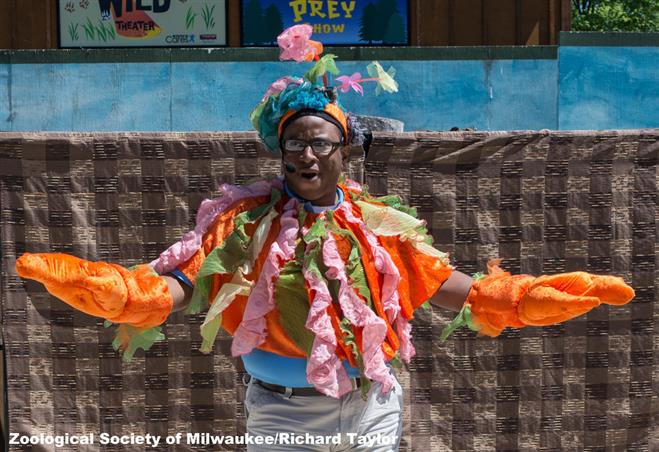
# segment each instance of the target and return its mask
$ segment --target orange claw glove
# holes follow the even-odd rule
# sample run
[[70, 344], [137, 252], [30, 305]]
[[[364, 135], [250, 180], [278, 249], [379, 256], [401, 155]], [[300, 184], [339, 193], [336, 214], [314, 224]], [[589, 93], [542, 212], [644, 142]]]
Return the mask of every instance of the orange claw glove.
[[27, 252], [16, 261], [16, 269], [19, 276], [41, 282], [51, 294], [75, 308], [90, 315], [104, 318], [114, 323], [127, 324], [121, 325], [114, 343], [116, 349], [121, 349], [124, 353], [124, 358], [129, 360], [137, 348], [147, 349], [155, 341], [164, 338], [160, 332], [152, 329], [165, 321], [172, 309], [173, 303], [166, 281], [155, 273], [148, 265], [140, 265], [131, 270], [126, 269], [118, 265], [104, 262], [91, 262], [69, 255], [56, 253], [31, 254]]
[[493, 337], [498, 336], [505, 327], [521, 328], [528, 325], [545, 326], [565, 321], [584, 314], [603, 303], [614, 305], [624, 305], [633, 299], [635, 295], [634, 290], [619, 277], [589, 274], [585, 272], [575, 272], [536, 277], [525, 275], [511, 275], [499, 268], [500, 259], [493, 259], [488, 264], [488, 275], [479, 279], [475, 279], [464, 306], [460, 313], [444, 330], [441, 337], [445, 339], [454, 330], [460, 326], [465, 325], [481, 334]]

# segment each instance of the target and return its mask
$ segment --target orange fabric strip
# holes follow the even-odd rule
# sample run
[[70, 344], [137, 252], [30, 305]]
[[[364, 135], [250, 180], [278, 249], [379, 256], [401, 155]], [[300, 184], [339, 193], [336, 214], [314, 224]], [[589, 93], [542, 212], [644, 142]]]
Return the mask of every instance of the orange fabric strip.
[[401, 241], [397, 236], [379, 237], [382, 245], [389, 254], [399, 271], [401, 277], [398, 288], [400, 297], [401, 311], [404, 317], [409, 320], [413, 318], [413, 311], [430, 299], [433, 295], [449, 277], [453, 270], [439, 259], [425, 254], [414, 248], [409, 242]]

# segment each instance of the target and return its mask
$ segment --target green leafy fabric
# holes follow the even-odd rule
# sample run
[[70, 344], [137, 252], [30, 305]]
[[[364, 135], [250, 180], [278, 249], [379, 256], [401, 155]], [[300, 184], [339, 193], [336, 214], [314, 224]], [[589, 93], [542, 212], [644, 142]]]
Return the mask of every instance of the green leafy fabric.
[[373, 310], [373, 304], [370, 290], [361, 258], [361, 253], [359, 247], [355, 245], [351, 248], [346, 268], [348, 277], [350, 278], [351, 286], [353, 288], [365, 299], [368, 306]]
[[441, 341], [445, 341], [451, 333], [461, 326], [466, 326], [475, 332], [479, 330], [473, 321], [471, 315], [471, 309], [469, 304], [465, 303], [460, 312], [456, 316], [442, 331], [440, 338]]
[[353, 330], [353, 326], [347, 318], [345, 318], [338, 324], [343, 336], [344, 343], [350, 347], [351, 349], [360, 373], [361, 385], [361, 395], [362, 399], [366, 400], [371, 384], [370, 379], [365, 376], [363, 358], [358, 346], [356, 340]]
[[[166, 339], [162, 331], [162, 327], [158, 326], [150, 328], [139, 328], [126, 324], [119, 324], [116, 330], [116, 336], [112, 343], [114, 349], [122, 354], [122, 358], [124, 362], [130, 362], [137, 350], [142, 349], [145, 351], [151, 348], [154, 343]], [[103, 326], [108, 327], [113, 326], [113, 322], [105, 321]]]
[[[332, 299], [336, 303], [338, 303], [339, 296], [340, 290], [340, 282], [336, 280], [326, 280], [327, 284], [328, 290]], [[324, 263], [322, 259], [322, 255], [319, 254], [317, 257], [317, 261], [316, 264], [322, 273], [325, 274], [327, 270], [327, 268]]]
[[[355, 199], [355, 201], [359, 200], [371, 203], [381, 203], [388, 207], [415, 218], [418, 216], [417, 209], [414, 207], [409, 206], [403, 203], [401, 199], [398, 195], [388, 195], [377, 197], [373, 197], [366, 192], [361, 198]], [[423, 237], [423, 241], [432, 246], [432, 237], [429, 236], [425, 226], [423, 222], [414, 228]]]
[[371, 231], [377, 235], [384, 236], [399, 236], [401, 240], [408, 241], [419, 251], [429, 256], [440, 259], [444, 264], [449, 265], [448, 254], [440, 251], [432, 246], [432, 239], [427, 233], [424, 222], [404, 212], [400, 211], [388, 206], [375, 205], [365, 201], [354, 201], [361, 209], [364, 222]]
[[[456, 316], [442, 331], [440, 338], [441, 341], [445, 341], [452, 332], [464, 325], [473, 331], [479, 332], [479, 328], [472, 318], [471, 310], [471, 306], [469, 303], [465, 303], [460, 311]], [[471, 277], [476, 281], [484, 278], [485, 274], [478, 272]]]
[[[210, 291], [212, 282], [210, 278], [200, 278], [196, 279], [191, 300], [186, 309], [185, 314], [196, 314], [201, 312], [204, 308], [207, 302], [207, 298]], [[205, 259], [208, 260], [208, 257]]]
[[309, 251], [304, 256], [303, 268], [307, 269], [317, 275], [318, 279], [325, 282], [333, 302], [338, 303], [339, 292], [340, 288], [340, 282], [335, 280], [327, 280], [324, 276], [327, 270], [323, 260], [322, 249], [322, 240], [327, 237], [327, 228], [330, 226], [325, 218], [319, 217], [312, 226], [303, 238], [309, 247]]
[[251, 272], [252, 268], [268, 237], [272, 223], [280, 214], [273, 208], [262, 218], [253, 235], [248, 250], [248, 260], [242, 265], [246, 267], [242, 274], [247, 274]]
[[352, 201], [354, 202], [358, 200], [363, 200], [369, 197], [368, 187], [365, 183], [361, 187], [361, 191], [353, 191], [349, 190], [348, 192]]
[[403, 212], [407, 214], [415, 217], [417, 216], [417, 212], [416, 208], [408, 206], [402, 202], [401, 198], [397, 195], [387, 195], [385, 196], [377, 197], [369, 199], [369, 201], [374, 202], [378, 202], [386, 205], [399, 211]]
[[382, 206], [363, 201], [355, 201], [362, 213], [364, 222], [376, 235], [387, 236], [394, 236], [409, 233], [424, 225], [422, 221], [410, 215], [387, 206]]
[[[118, 324], [117, 328], [115, 332], [115, 337], [112, 343], [114, 350], [120, 353], [124, 362], [131, 362], [135, 352], [140, 349], [145, 351], [149, 350], [154, 343], [166, 339], [162, 331], [162, 327], [158, 326], [146, 329], [137, 327], [127, 324]], [[103, 324], [106, 329], [116, 324], [106, 319]], [[126, 268], [131, 272], [138, 268], [141, 264]], [[153, 275], [160, 276], [153, 268], [149, 267]]]
[[400, 352], [398, 350], [395, 355], [389, 362], [392, 368], [396, 369], [397, 370], [401, 370], [403, 366], [403, 363], [400, 356]]
[[316, 257], [321, 251], [322, 241], [327, 235], [325, 220], [319, 216], [302, 238], [309, 248], [309, 252], [304, 255], [304, 267], [309, 269], [315, 272], [318, 271], [321, 278], [324, 278], [316, 265], [312, 265], [316, 262]]
[[239, 266], [243, 263], [247, 256], [247, 247], [249, 239], [236, 228], [225, 240], [222, 244], [217, 247], [206, 257], [199, 270], [195, 279], [196, 281], [191, 301], [186, 312], [189, 314], [193, 314], [201, 312], [207, 304], [212, 282], [212, 276], [216, 274], [226, 274], [235, 272]]
[[207, 354], [211, 352], [216, 338], [222, 323], [222, 314], [211, 317], [206, 318], [208, 321], [203, 324], [201, 328], [202, 343], [199, 349], [201, 353]]
[[318, 280], [325, 282], [333, 300], [337, 300], [338, 294], [338, 287], [335, 281], [327, 281], [324, 275], [326, 270], [322, 257], [322, 240], [327, 237], [326, 220], [319, 216], [313, 224], [302, 238], [304, 243], [307, 245], [305, 252], [302, 257], [302, 269], [314, 274]]
[[477, 281], [486, 277], [486, 274], [482, 272], [477, 272], [472, 275], [473, 280], [476, 281]]
[[318, 78], [323, 76], [327, 72], [334, 74], [338, 74], [339, 72], [335, 62], [337, 56], [332, 54], [326, 54], [317, 61], [314, 65], [304, 76], [306, 78], [312, 83], [316, 83]]
[[252, 282], [245, 280], [242, 272], [239, 270], [235, 273], [232, 281], [223, 285], [218, 292], [206, 315], [205, 319], [201, 327], [202, 344], [199, 350], [203, 353], [210, 353], [222, 322], [222, 312], [232, 303], [236, 296], [241, 295], [248, 295], [252, 287]]
[[310, 308], [308, 295], [300, 265], [294, 259], [286, 263], [280, 272], [280, 274], [275, 286], [275, 302], [280, 315], [280, 322], [286, 332], [296, 345], [309, 357], [315, 336], [305, 325]]

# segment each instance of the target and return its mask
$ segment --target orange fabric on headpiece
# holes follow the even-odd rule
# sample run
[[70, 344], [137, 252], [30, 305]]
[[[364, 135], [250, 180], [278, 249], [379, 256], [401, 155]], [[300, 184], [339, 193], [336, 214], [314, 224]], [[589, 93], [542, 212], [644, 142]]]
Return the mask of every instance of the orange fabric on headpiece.
[[339, 106], [334, 103], [329, 103], [324, 106], [324, 111], [329, 114], [341, 124], [346, 140], [348, 140], [349, 136], [348, 129], [347, 118], [344, 112]]
[[[341, 108], [337, 105], [331, 102], [327, 103], [323, 110], [323, 111], [333, 117], [341, 126], [343, 130], [342, 130], [347, 141], [349, 136], [348, 131], [347, 118], [345, 114]], [[298, 110], [291, 109], [284, 114], [280, 120], [278, 126], [278, 137], [281, 138], [283, 131], [283, 126], [288, 119], [295, 114]]]

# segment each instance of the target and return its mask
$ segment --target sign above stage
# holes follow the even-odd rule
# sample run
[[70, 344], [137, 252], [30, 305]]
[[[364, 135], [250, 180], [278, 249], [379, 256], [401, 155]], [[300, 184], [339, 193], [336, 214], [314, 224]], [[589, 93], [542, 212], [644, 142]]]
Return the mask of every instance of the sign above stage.
[[313, 26], [313, 39], [321, 41], [325, 45], [375, 45], [380, 46], [409, 44], [408, 0], [241, 0], [242, 14], [242, 29], [241, 46], [276, 46], [276, 37], [285, 29], [293, 25], [307, 23]]
[[227, 45], [226, 0], [58, 0], [59, 48], [126, 47], [214, 47]]

